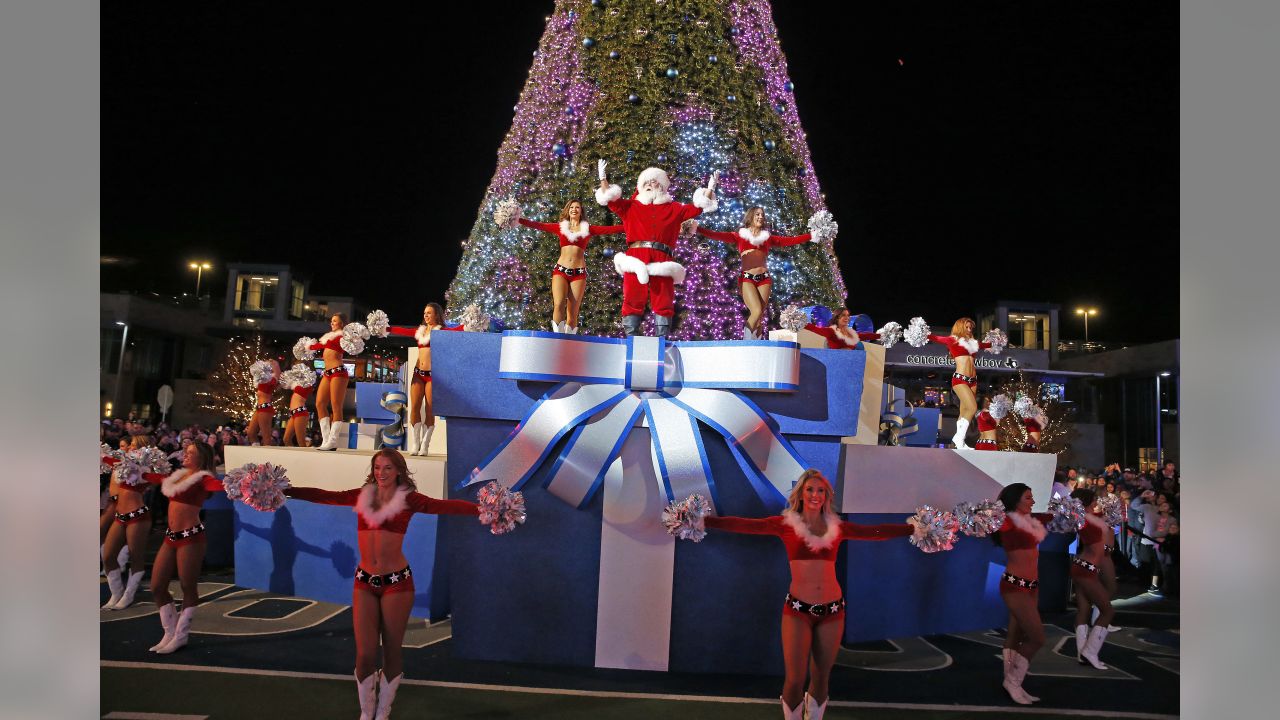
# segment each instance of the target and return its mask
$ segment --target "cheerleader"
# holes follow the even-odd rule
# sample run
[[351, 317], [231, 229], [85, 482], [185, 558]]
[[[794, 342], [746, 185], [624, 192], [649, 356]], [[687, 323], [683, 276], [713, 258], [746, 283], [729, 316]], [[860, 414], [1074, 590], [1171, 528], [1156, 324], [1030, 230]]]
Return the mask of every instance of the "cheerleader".
[[976, 326], [972, 318], [962, 317], [954, 322], [950, 336], [929, 334], [927, 339], [946, 346], [950, 355], [955, 360], [955, 369], [951, 381], [952, 391], [959, 401], [960, 406], [956, 432], [952, 439], [955, 449], [970, 449], [964, 441], [971, 421], [977, 411], [976, 390], [977, 386], [976, 367], [973, 355], [979, 350], [992, 347], [991, 342], [980, 342], [974, 338], [973, 333]]
[[304, 364], [297, 364], [288, 372], [284, 374], [286, 388], [291, 391], [288, 417], [285, 431], [282, 441], [285, 446], [304, 447], [309, 422], [310, 414], [306, 405], [307, 399], [315, 388], [316, 374], [312, 368]]
[[748, 209], [744, 215], [740, 228], [735, 232], [718, 232], [698, 225], [697, 233], [705, 237], [735, 245], [740, 256], [741, 266], [739, 280], [740, 294], [749, 312], [744, 329], [743, 339], [760, 339], [760, 326], [767, 311], [773, 281], [767, 270], [767, 259], [770, 248], [792, 246], [813, 241], [809, 233], [797, 236], [773, 236], [767, 226], [763, 208], [756, 205]]
[[[102, 544], [102, 559], [111, 596], [101, 607], [108, 610], [125, 609], [131, 605], [144, 575], [146, 542], [151, 526], [150, 508], [145, 503], [143, 492], [146, 488], [145, 477], [131, 478], [121, 477], [120, 468], [113, 469], [110, 485], [114, 506], [112, 521]], [[134, 435], [130, 442], [129, 453], [151, 446], [150, 438], [144, 435]], [[122, 565], [127, 561], [129, 568], [127, 582], [123, 577]], [[116, 458], [103, 458], [107, 464], [120, 465]]]
[[[182, 467], [165, 477], [146, 476], [149, 481], [160, 485], [162, 494], [168, 499], [168, 527], [153, 566], [151, 582], [151, 592], [161, 620], [164, 635], [149, 651], [168, 655], [187, 645], [192, 621], [199, 599], [198, 582], [207, 545], [206, 529], [200, 518], [201, 507], [212, 493], [223, 489], [222, 483], [214, 474], [215, 460], [213, 448], [206, 443], [194, 442], [185, 447]], [[174, 600], [168, 586], [176, 573], [182, 589], [182, 609], [180, 614], [174, 609]]]
[[1038, 448], [1047, 419], [1044, 414], [1042, 409], [1037, 406], [1032, 405], [1030, 411], [1021, 418], [1027, 437], [1021, 450], [1023, 452], [1038, 452]]
[[438, 303], [430, 302], [423, 309], [423, 324], [415, 328], [389, 326], [387, 330], [389, 334], [412, 337], [417, 341], [418, 349], [417, 359], [409, 389], [410, 427], [410, 436], [407, 448], [413, 456], [427, 455], [435, 424], [431, 367], [431, 336], [433, 330], [461, 331], [461, 327], [450, 328], [444, 327], [444, 310]]
[[999, 419], [992, 414], [992, 401], [990, 397], [984, 397], [982, 403], [983, 410], [975, 417], [980, 438], [976, 441], [974, 449], [981, 451], [998, 451], [997, 436], [997, 431]]
[[1030, 661], [1045, 643], [1045, 635], [1038, 608], [1038, 545], [1048, 533], [1043, 524], [1053, 516], [1046, 514], [1031, 514], [1034, 498], [1031, 489], [1023, 483], [1014, 483], [1005, 487], [998, 497], [1008, 516], [999, 530], [991, 536], [994, 543], [1005, 550], [1007, 559], [1005, 571], [999, 583], [999, 592], [1009, 611], [1008, 629], [1003, 651], [1004, 659], [1004, 687], [1016, 703], [1025, 705], [1040, 700], [1025, 691], [1022, 686]]
[[[1077, 660], [1083, 665], [1086, 661], [1096, 669], [1104, 670], [1108, 667], [1099, 660], [1098, 654], [1109, 631], [1108, 626], [1115, 615], [1109, 595], [1101, 580], [1099, 568], [1106, 551], [1106, 541], [1111, 535], [1110, 528], [1100, 515], [1095, 503], [1097, 494], [1091, 489], [1081, 488], [1072, 492], [1071, 497], [1079, 499], [1087, 510], [1086, 523], [1080, 530], [1078, 548], [1070, 569], [1070, 575], [1075, 585], [1077, 610], [1075, 628], [1076, 636]], [[1090, 615], [1093, 608], [1098, 610], [1094, 624], [1090, 627]]]
[[[811, 469], [805, 471], [790, 493], [788, 507], [781, 516], [757, 519], [726, 516], [705, 518], [706, 528], [740, 533], [778, 536], [785, 546], [791, 570], [791, 583], [782, 608], [781, 631], [785, 669], [784, 684], [781, 699], [787, 720], [821, 720], [829, 698], [829, 676], [839, 648], [844, 625], [846, 601], [837, 579], [835, 564], [839, 545], [844, 540], [885, 540], [913, 535], [913, 526], [909, 524], [862, 525], [841, 520], [832, 510], [833, 488], [819, 470]], [[809, 681], [805, 690], [806, 673]]]
[[248, 423], [246, 432], [247, 438], [252, 446], [271, 444], [272, 426], [275, 412], [272, 397], [278, 386], [281, 373], [279, 362], [274, 359], [269, 361], [259, 360], [251, 365], [250, 372], [256, 384], [255, 395], [255, 410]]
[[578, 330], [579, 314], [586, 287], [585, 251], [591, 236], [613, 234], [623, 232], [623, 225], [601, 226], [592, 226], [583, 221], [582, 203], [575, 199], [569, 201], [561, 211], [559, 223], [538, 223], [519, 217], [518, 222], [524, 226], [557, 235], [561, 249], [559, 258], [552, 271], [551, 284], [553, 303], [552, 332], [576, 334]]
[[[479, 515], [479, 506], [466, 501], [433, 499], [418, 493], [403, 456], [395, 450], [383, 449], [373, 454], [370, 471], [362, 487], [339, 492], [294, 486], [285, 490], [287, 497], [315, 503], [353, 507], [357, 515], [358, 541], [361, 559], [355, 571], [352, 610], [356, 648], [355, 674], [362, 720], [389, 718], [394, 698], [403, 677], [402, 643], [414, 599], [414, 588], [412, 572], [403, 553], [404, 537], [414, 513]], [[381, 681], [377, 669], [379, 645], [382, 650]]]
[[308, 349], [312, 350], [323, 351], [324, 368], [316, 394], [316, 408], [323, 442], [315, 449], [329, 451], [336, 450], [340, 424], [343, 420], [343, 407], [349, 379], [349, 374], [343, 363], [344, 352], [340, 344], [343, 337], [343, 329], [347, 322], [345, 314], [336, 313], [330, 317], [331, 331], [322, 336], [317, 343], [310, 345]]
[[865, 340], [877, 340], [881, 337], [879, 333], [855, 332], [849, 328], [850, 314], [848, 309], [841, 307], [829, 327], [821, 327], [812, 323], [806, 324], [805, 329], [822, 336], [826, 339], [828, 349], [851, 349], [856, 348]]

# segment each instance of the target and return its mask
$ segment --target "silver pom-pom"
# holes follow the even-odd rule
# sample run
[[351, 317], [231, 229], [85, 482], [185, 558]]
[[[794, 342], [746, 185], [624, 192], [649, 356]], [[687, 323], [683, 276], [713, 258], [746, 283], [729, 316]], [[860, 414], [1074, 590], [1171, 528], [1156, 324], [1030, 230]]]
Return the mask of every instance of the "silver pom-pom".
[[1110, 493], [1104, 493], [1098, 497], [1097, 502], [1104, 520], [1109, 526], [1114, 527], [1120, 525], [1123, 521], [1123, 500], [1117, 495]]
[[792, 332], [797, 332], [806, 325], [809, 321], [808, 317], [798, 305], [794, 304], [790, 304], [780, 313], [779, 320], [779, 326]]
[[994, 354], [1002, 353], [1008, 344], [1008, 336], [1004, 331], [998, 328], [993, 328], [987, 332], [982, 341], [990, 344], [991, 346], [988, 351]]
[[378, 309], [369, 313], [367, 317], [366, 327], [368, 332], [371, 337], [386, 338], [389, 333], [389, 319], [387, 315], [384, 311]]
[[507, 198], [497, 203], [493, 215], [494, 221], [500, 230], [508, 230], [516, 226], [521, 216], [521, 206], [512, 198]]
[[828, 211], [822, 210], [810, 217], [807, 224], [811, 235], [818, 241], [834, 240], [838, 232], [838, 224], [833, 218], [832, 214]]
[[695, 493], [685, 499], [671, 503], [662, 511], [662, 522], [668, 533], [679, 539], [700, 542], [707, 534], [705, 527], [705, 517], [710, 514], [712, 508], [709, 502], [699, 494]]
[[998, 421], [1004, 418], [1011, 410], [1013, 406], [1013, 402], [1006, 394], [999, 394], [992, 398], [991, 402], [988, 408], [988, 412], [994, 419]]
[[514, 530], [516, 525], [525, 523], [527, 515], [522, 492], [511, 491], [496, 480], [491, 480], [479, 489], [477, 496], [477, 502], [479, 506], [479, 522], [490, 526], [490, 532], [494, 535], [500, 535]]
[[914, 533], [908, 540], [926, 554], [953, 549], [959, 524], [951, 512], [939, 510], [928, 505], [918, 507], [916, 514], [905, 520], [914, 527]]
[[167, 453], [157, 447], [145, 447], [137, 450], [138, 456], [138, 462], [144, 473], [159, 474], [168, 474], [172, 471], [172, 467], [169, 461]]
[[311, 387], [317, 382], [317, 373], [313, 368], [305, 364], [298, 363], [288, 370], [281, 373], [281, 381], [285, 388], [291, 390], [297, 387]]
[[995, 532], [1003, 525], [1006, 518], [1006, 511], [1000, 502], [993, 500], [985, 500], [978, 503], [963, 502], [956, 506], [954, 513], [958, 526], [959, 532], [974, 537], [986, 537]]
[[912, 318], [908, 326], [903, 332], [903, 338], [907, 343], [913, 347], [922, 347], [930, 341], [928, 337], [932, 332], [930, 326], [926, 323], [922, 317], [917, 316]]
[[877, 331], [880, 336], [880, 342], [885, 349], [889, 349], [903, 339], [903, 328], [898, 322], [890, 321]]
[[1049, 502], [1048, 510], [1053, 516], [1045, 526], [1050, 532], [1059, 533], [1071, 533], [1078, 532], [1086, 522], [1086, 511], [1080, 499], [1068, 497], [1066, 498], [1056, 497]]
[[258, 360], [250, 365], [249, 372], [255, 384], [261, 384], [270, 382], [274, 376], [274, 369], [271, 363], [265, 360]]
[[1035, 408], [1034, 401], [1028, 396], [1022, 395], [1017, 398], [1012, 407], [1014, 412], [1019, 416], [1024, 418], [1031, 416]]
[[118, 462], [121, 458], [123, 454], [119, 449], [114, 448], [104, 443], [100, 443], [100, 474], [111, 473], [116, 463], [108, 463], [107, 459], [113, 459]]
[[472, 303], [465, 308], [461, 317], [461, 322], [465, 332], [487, 332], [490, 327], [490, 318], [481, 308], [478, 304]]
[[308, 336], [302, 336], [295, 344], [293, 348], [293, 354], [296, 359], [306, 362], [313, 360], [317, 352], [308, 348], [318, 342], [316, 339]]
[[172, 471], [166, 454], [157, 447], [145, 447], [126, 451], [120, 455], [120, 462], [115, 465], [115, 476], [118, 483], [132, 487], [144, 486], [148, 484], [147, 480], [143, 477], [144, 473], [167, 475]]
[[369, 337], [369, 332], [362, 324], [353, 322], [347, 324], [343, 329], [340, 344], [344, 352], [354, 355], [362, 353], [364, 349], [364, 340]]
[[291, 486], [284, 467], [267, 463], [257, 464], [249, 463], [226, 473], [224, 480], [224, 489], [228, 497], [233, 501], [237, 500], [259, 511], [272, 512], [283, 506], [286, 499], [283, 491]]

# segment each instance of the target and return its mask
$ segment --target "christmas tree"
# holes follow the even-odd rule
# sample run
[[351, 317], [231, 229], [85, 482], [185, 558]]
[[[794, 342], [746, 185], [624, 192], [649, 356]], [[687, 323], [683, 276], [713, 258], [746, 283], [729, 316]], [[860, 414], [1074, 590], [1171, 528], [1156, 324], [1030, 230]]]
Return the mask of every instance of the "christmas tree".
[[[721, 170], [717, 210], [698, 219], [711, 229], [736, 231], [747, 208], [760, 205], [777, 234], [804, 234], [808, 217], [825, 207], [793, 100], [793, 90], [767, 0], [558, 0], [539, 45], [510, 130], [498, 152], [498, 162], [446, 300], [455, 311], [473, 302], [511, 328], [544, 328], [551, 315], [550, 271], [559, 254], [558, 242], [541, 232], [523, 227], [502, 231], [493, 222], [494, 207], [509, 196], [521, 204], [524, 216], [540, 222], [558, 222], [560, 208], [573, 199], [582, 200], [587, 222], [600, 226], [619, 222], [595, 201], [596, 159], [608, 160], [610, 177], [629, 196], [642, 169], [660, 166], [672, 177], [671, 196], [685, 203], [714, 170]], [[738, 253], [731, 245], [682, 237], [674, 256], [689, 272], [685, 284], [676, 286], [675, 340], [740, 338], [745, 314], [738, 292]], [[772, 252], [768, 267], [774, 278], [771, 317], [788, 304], [843, 306], [846, 291], [830, 241]], [[589, 280], [579, 322], [583, 332], [605, 335], [620, 334], [621, 281], [613, 267], [612, 254], [625, 248], [623, 236], [595, 237], [586, 254]]]
[[[196, 393], [197, 408], [223, 414], [238, 422], [247, 422], [252, 416], [256, 407], [256, 385], [250, 373], [250, 368], [255, 361], [270, 359], [276, 355], [264, 342], [260, 333], [246, 338], [235, 338], [230, 342], [226, 354], [207, 380], [209, 390]], [[271, 398], [277, 415], [288, 410], [288, 395], [278, 393]]]
[[[1012, 402], [1023, 396], [1029, 398], [1043, 410], [1046, 420], [1036, 452], [1059, 454], [1070, 448], [1076, 432], [1070, 417], [1071, 411], [1059, 402], [1055, 394], [1047, 392], [1043, 384], [1029, 382], [1019, 369], [1015, 377], [997, 388], [995, 394], [1005, 394]], [[1001, 450], [1020, 451], [1029, 437], [1021, 417], [1012, 411], [1000, 420], [997, 429], [997, 443]]]

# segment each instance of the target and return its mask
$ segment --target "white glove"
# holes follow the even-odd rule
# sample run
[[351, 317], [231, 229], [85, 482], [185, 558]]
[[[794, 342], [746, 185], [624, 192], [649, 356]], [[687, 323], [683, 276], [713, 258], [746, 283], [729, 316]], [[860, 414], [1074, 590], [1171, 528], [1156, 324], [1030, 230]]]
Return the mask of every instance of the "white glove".
[[707, 185], [709, 191], [714, 191], [718, 181], [720, 174], [720, 170], [715, 170], [711, 175], [708, 182], [708, 187]]
[[599, 179], [603, 181], [607, 179], [606, 170], [607, 164], [604, 159], [598, 159], [598, 173]]

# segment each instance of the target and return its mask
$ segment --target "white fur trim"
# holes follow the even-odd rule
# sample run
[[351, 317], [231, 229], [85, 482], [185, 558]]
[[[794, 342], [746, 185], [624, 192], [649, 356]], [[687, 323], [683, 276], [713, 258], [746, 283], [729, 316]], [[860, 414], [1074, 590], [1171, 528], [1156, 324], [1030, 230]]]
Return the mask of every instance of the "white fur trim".
[[646, 206], [655, 205], [661, 205], [669, 203], [673, 200], [670, 194], [665, 190], [661, 190], [651, 193], [642, 191], [638, 191], [634, 199], [641, 204]]
[[615, 269], [619, 275], [624, 275], [629, 272], [636, 274], [639, 282], [646, 285], [649, 281], [649, 270], [645, 263], [637, 258], [628, 255], [624, 253], [615, 253], [613, 257]]
[[783, 519], [792, 529], [795, 534], [804, 541], [806, 545], [811, 551], [816, 552], [831, 549], [839, 542], [841, 534], [840, 525], [841, 521], [835, 514], [827, 513], [824, 517], [827, 527], [826, 531], [822, 537], [814, 536], [800, 514], [788, 508], [782, 512]]
[[846, 328], [842, 328], [838, 326], [832, 326], [832, 329], [838, 338], [839, 337], [848, 347], [856, 347], [860, 341], [856, 333]]
[[610, 184], [607, 189], [602, 190], [597, 188], [595, 192], [595, 198], [598, 204], [602, 206], [606, 206], [611, 202], [619, 199], [622, 195], [621, 188], [615, 184]]
[[971, 354], [976, 353], [979, 349], [979, 343], [976, 339], [967, 337], [957, 337], [953, 336], [958, 344], [966, 349]]
[[419, 346], [429, 346], [430, 342], [431, 328], [425, 325], [419, 325], [414, 336], [416, 341]]
[[332, 340], [341, 338], [344, 334], [342, 330], [328, 332], [319, 338], [318, 342], [322, 344], [327, 343]]
[[647, 264], [648, 276], [672, 277], [674, 284], [683, 284], [686, 274], [686, 269], [678, 263], [673, 261], [665, 261]]
[[405, 510], [407, 506], [407, 496], [410, 492], [407, 487], [400, 487], [389, 501], [376, 510], [372, 510], [372, 501], [377, 488], [376, 483], [370, 483], [363, 488], [353, 509], [371, 528], [381, 527], [385, 522], [395, 517]]
[[710, 191], [706, 188], [698, 188], [693, 195], [693, 204], [707, 213], [715, 212], [718, 207], [717, 201], [711, 196]]
[[743, 239], [755, 246], [758, 247], [766, 243], [772, 234], [767, 230], [761, 230], [759, 234], [753, 234], [749, 228], [743, 227], [738, 230], [738, 235]]
[[571, 242], [575, 242], [590, 235], [590, 226], [584, 221], [580, 221], [579, 225], [581, 229], [577, 232], [571, 232], [569, 229], [569, 220], [561, 220], [559, 223], [562, 235]]
[[170, 498], [187, 490], [201, 481], [204, 476], [213, 477], [209, 472], [201, 470], [193, 473], [184, 468], [180, 468], [166, 477], [161, 484], [161, 490], [164, 495]]
[[1034, 517], [1016, 512], [1011, 512], [1007, 514], [1008, 519], [1019, 529], [1032, 535], [1038, 542], [1043, 540], [1047, 535], [1047, 531], [1043, 524], [1039, 520]]
[[638, 175], [636, 186], [640, 192], [644, 184], [651, 179], [656, 179], [664, 190], [670, 189], [670, 180], [668, 174], [660, 168], [654, 167], [648, 167]]

